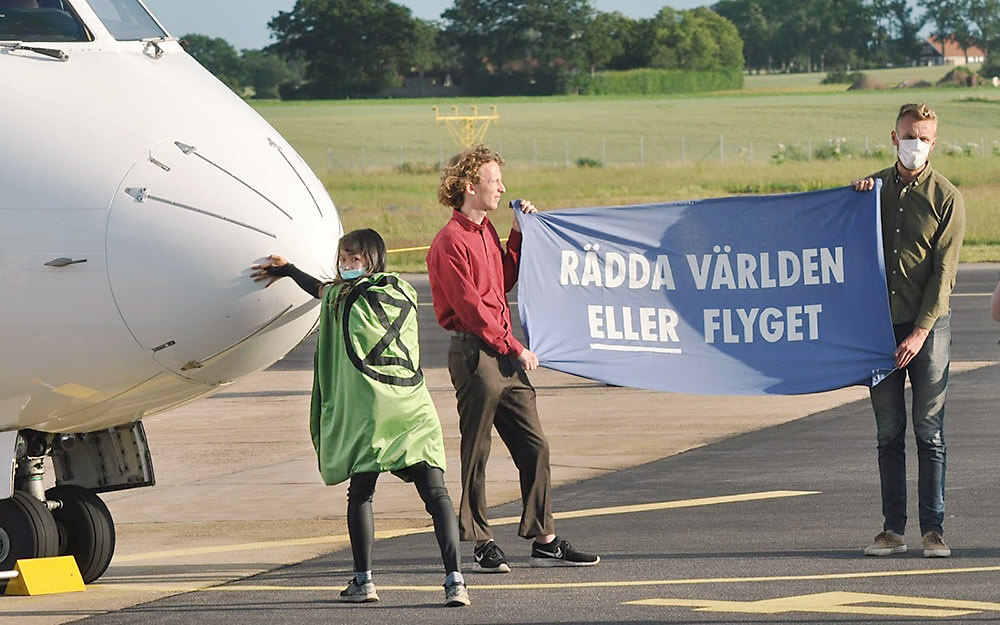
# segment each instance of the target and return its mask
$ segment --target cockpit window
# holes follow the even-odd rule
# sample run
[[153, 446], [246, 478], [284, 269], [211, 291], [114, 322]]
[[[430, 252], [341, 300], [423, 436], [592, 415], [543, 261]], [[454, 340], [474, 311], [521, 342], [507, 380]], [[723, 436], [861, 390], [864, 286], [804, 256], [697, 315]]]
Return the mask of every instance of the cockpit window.
[[150, 38], [165, 37], [166, 33], [162, 30], [138, 0], [89, 0], [90, 5], [108, 30], [117, 40], [128, 41], [140, 40]]
[[89, 41], [93, 39], [82, 22], [69, 5], [61, 0], [0, 0], [0, 41], [43, 42]]

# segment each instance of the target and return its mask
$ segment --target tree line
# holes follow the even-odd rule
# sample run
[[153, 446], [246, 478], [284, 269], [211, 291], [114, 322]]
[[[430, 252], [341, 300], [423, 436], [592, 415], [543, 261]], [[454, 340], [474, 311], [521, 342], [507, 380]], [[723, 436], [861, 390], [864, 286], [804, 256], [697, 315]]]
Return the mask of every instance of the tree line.
[[927, 26], [939, 41], [955, 40], [964, 50], [976, 44], [988, 52], [1000, 52], [1000, 0], [808, 0], [719, 0], [712, 8], [735, 25], [743, 41], [746, 67], [749, 71], [818, 71], [847, 70], [912, 64], [918, 62], [923, 42], [918, 34]]
[[352, 98], [377, 96], [411, 78], [422, 78], [437, 84], [457, 84], [469, 95], [572, 93], [580, 87], [578, 77], [601, 71], [648, 68], [673, 70], [826, 71], [913, 64], [919, 59], [921, 44], [918, 33], [928, 24], [941, 39], [952, 37], [965, 47], [976, 43], [987, 50], [1000, 50], [1000, 0], [868, 0], [720, 0], [710, 8], [678, 10], [665, 6], [652, 18], [633, 19], [618, 12], [597, 12], [588, 0], [456, 0], [435, 22], [415, 18], [409, 9], [390, 0], [298, 0], [290, 11], [281, 11], [268, 23], [275, 43], [262, 50], [237, 51], [224, 40], [197, 35], [185, 36], [188, 52], [239, 93], [250, 90], [261, 98]]
[[573, 93], [575, 76], [607, 69], [741, 70], [744, 65], [741, 40], [734, 25], [707, 7], [678, 12], [666, 6], [652, 19], [632, 19], [618, 12], [604, 13], [595, 11], [588, 0], [455, 0], [436, 22], [414, 18], [410, 9], [389, 0], [298, 0], [292, 10], [279, 12], [268, 24], [275, 43], [262, 50], [237, 51], [224, 40], [197, 35], [184, 36], [188, 52], [239, 93], [251, 87], [258, 97], [307, 98], [351, 98], [376, 96], [407, 78], [425, 78], [440, 84], [456, 84], [472, 95]]

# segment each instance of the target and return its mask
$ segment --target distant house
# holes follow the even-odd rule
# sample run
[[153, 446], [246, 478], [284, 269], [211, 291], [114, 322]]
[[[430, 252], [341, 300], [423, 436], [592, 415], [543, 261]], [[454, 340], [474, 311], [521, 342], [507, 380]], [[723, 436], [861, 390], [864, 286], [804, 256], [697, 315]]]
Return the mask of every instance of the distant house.
[[943, 42], [933, 35], [923, 42], [921, 53], [921, 65], [963, 65], [975, 63], [981, 63], [985, 61], [985, 53], [980, 47], [973, 45], [965, 49], [951, 36]]

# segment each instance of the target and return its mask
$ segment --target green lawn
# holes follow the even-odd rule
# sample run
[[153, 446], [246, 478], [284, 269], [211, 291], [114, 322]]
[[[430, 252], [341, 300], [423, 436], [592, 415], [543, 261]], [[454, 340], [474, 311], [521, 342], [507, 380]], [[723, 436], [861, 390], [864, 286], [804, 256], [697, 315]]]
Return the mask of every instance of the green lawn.
[[[741, 193], [775, 193], [838, 186], [889, 164], [893, 160], [889, 135], [899, 104], [921, 100], [935, 107], [940, 117], [939, 142], [931, 161], [958, 185], [966, 199], [969, 219], [963, 261], [1000, 260], [1000, 155], [1000, 88], [934, 89], [846, 92], [846, 86], [820, 86], [821, 74], [748, 77], [744, 91], [696, 96], [647, 98], [490, 98], [447, 101], [395, 100], [256, 104], [259, 111], [295, 146], [328, 186], [346, 228], [375, 227], [382, 232], [391, 248], [426, 245], [449, 213], [436, 203], [438, 162], [458, 150], [446, 127], [434, 124], [434, 104], [448, 115], [453, 104], [465, 115], [474, 104], [484, 113], [496, 104], [501, 121], [490, 128], [485, 140], [506, 157], [505, 181], [509, 197], [528, 197], [544, 208], [626, 204], [711, 197]], [[423, 252], [392, 255], [392, 266], [399, 270], [422, 270]], [[903, 80], [948, 68], [878, 70]], [[821, 160], [816, 156], [840, 138], [844, 153], [839, 160]], [[775, 162], [780, 143], [810, 160]], [[581, 158], [605, 164], [601, 167], [578, 167]], [[505, 211], [495, 220], [506, 228], [510, 218]], [[398, 173], [402, 163], [411, 171], [427, 173]]]

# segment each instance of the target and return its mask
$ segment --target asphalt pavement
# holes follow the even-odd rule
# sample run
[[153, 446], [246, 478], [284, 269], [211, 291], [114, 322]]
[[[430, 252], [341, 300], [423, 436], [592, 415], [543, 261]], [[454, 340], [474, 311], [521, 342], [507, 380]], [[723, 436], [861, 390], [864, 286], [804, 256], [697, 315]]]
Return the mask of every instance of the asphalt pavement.
[[[98, 597], [110, 597], [114, 589], [137, 592], [144, 578], [159, 585], [163, 597], [122, 608], [127, 601], [108, 602], [107, 610], [67, 608], [54, 616], [91, 625], [142, 624], [427, 623], [909, 623], [940, 619], [950, 623], [1000, 623], [1000, 535], [997, 475], [1000, 423], [997, 416], [1000, 325], [989, 319], [987, 307], [1000, 267], [993, 265], [962, 265], [953, 301], [953, 363], [946, 430], [948, 447], [946, 539], [953, 549], [952, 558], [923, 559], [916, 521], [916, 451], [909, 436], [911, 495], [907, 553], [884, 558], [864, 557], [861, 551], [881, 528], [873, 417], [864, 389], [827, 404], [797, 404], [802, 413], [759, 425], [735, 426], [741, 413], [782, 412], [784, 398], [700, 398], [603, 387], [573, 378], [537, 376], [551, 386], [539, 389], [543, 420], [553, 444], [553, 466], [568, 467], [553, 495], [558, 531], [580, 549], [602, 555], [600, 566], [575, 569], [533, 569], [527, 563], [529, 543], [515, 536], [520, 505], [509, 496], [490, 510], [498, 539], [512, 563], [509, 575], [466, 574], [474, 605], [455, 609], [441, 607], [443, 574], [429, 523], [403, 524], [375, 543], [375, 576], [381, 602], [363, 605], [340, 605], [335, 598], [351, 575], [351, 555], [345, 543], [318, 549], [314, 557], [256, 567], [251, 573], [186, 591], [182, 583], [209, 574], [219, 552], [209, 552], [201, 566], [129, 568], [127, 558], [113, 563], [109, 580], [97, 583]], [[428, 306], [420, 307], [424, 367], [440, 371], [449, 337], [438, 329]], [[711, 429], [716, 420], [733, 424], [726, 433], [678, 445], [679, 453], [655, 452], [673, 429]], [[312, 359], [308, 342], [275, 367], [273, 373], [309, 372]], [[0, 615], [32, 616], [32, 599], [0, 598]], [[573, 448], [575, 429], [598, 428], [601, 434], [586, 454]], [[617, 454], [635, 453], [616, 464], [602, 455], [601, 441]], [[429, 302], [425, 276], [411, 276], [423, 302]], [[471, 548], [463, 543], [463, 566], [471, 572]], [[220, 400], [255, 400], [252, 393]], [[695, 415], [690, 421], [673, 419], [682, 413]], [[599, 413], [581, 415], [589, 404]], [[454, 426], [443, 413], [446, 432]], [[166, 577], [179, 583], [171, 592]], [[19, 600], [16, 611], [4, 605]]]
[[[377, 542], [375, 578], [382, 602], [362, 606], [338, 604], [334, 597], [350, 576], [350, 552], [340, 551], [213, 589], [178, 596], [82, 621], [89, 624], [286, 623], [622, 623], [627, 622], [694, 623], [824, 622], [893, 623], [945, 619], [950, 623], [996, 623], [1000, 618], [1000, 537], [997, 530], [996, 477], [998, 370], [995, 365], [955, 377], [950, 405], [947, 537], [955, 551], [950, 559], [924, 559], [914, 522], [906, 534], [910, 552], [887, 558], [865, 558], [860, 551], [881, 528], [870, 410], [864, 401], [555, 490], [557, 511], [591, 511], [580, 518], [558, 520], [559, 531], [581, 547], [602, 554], [600, 565], [583, 569], [531, 569], [527, 564], [527, 542], [515, 538], [512, 524], [498, 529], [498, 537], [511, 556], [512, 572], [504, 575], [467, 574], [474, 605], [460, 609], [441, 608], [441, 575], [432, 533], [425, 533]], [[494, 518], [518, 515], [516, 503], [491, 509]], [[690, 502], [690, 507], [642, 508], [660, 502]], [[749, 493], [761, 498], [739, 500]]]

